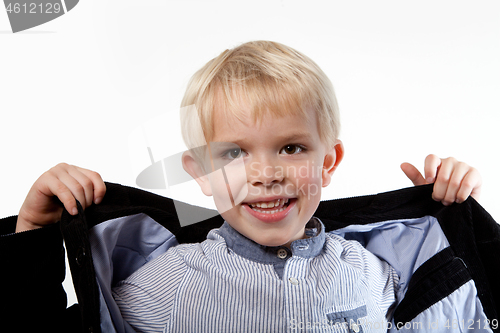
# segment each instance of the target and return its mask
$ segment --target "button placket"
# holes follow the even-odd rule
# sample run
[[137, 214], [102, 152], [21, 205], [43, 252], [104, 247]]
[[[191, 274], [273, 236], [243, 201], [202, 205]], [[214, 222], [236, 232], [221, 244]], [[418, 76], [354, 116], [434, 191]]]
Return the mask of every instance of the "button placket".
[[354, 331], [355, 333], [359, 333], [360, 332], [360, 328], [358, 324], [352, 320], [351, 321], [350, 326], [353, 332]]
[[299, 322], [305, 322], [310, 319], [307, 314], [300, 310], [302, 308], [297, 306], [298, 303], [305, 302], [308, 298], [309, 292], [307, 276], [308, 269], [307, 268], [309, 261], [299, 256], [293, 255], [287, 260], [283, 273], [283, 286], [285, 298], [286, 310], [286, 316], [295, 319]]

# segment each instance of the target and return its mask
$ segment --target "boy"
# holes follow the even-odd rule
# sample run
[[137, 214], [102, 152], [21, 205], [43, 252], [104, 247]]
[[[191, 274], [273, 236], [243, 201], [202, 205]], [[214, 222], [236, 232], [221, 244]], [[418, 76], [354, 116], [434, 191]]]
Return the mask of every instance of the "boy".
[[[138, 270], [114, 289], [114, 296], [123, 316], [135, 330], [149, 332], [271, 332], [288, 331], [297, 322], [323, 323], [328, 318], [329, 326], [315, 329], [319, 331], [340, 331], [348, 329], [338, 325], [337, 318], [349, 318], [349, 328], [356, 332], [373, 328], [355, 326], [359, 318], [371, 322], [385, 322], [390, 320], [399, 278], [391, 266], [364, 249], [359, 243], [325, 232], [323, 224], [313, 216], [320, 201], [320, 188], [329, 185], [333, 173], [343, 158], [344, 148], [338, 139], [339, 123], [337, 105], [331, 84], [323, 72], [309, 58], [282, 44], [261, 41], [244, 44], [213, 59], [192, 77], [182, 104], [186, 108], [182, 118], [183, 137], [191, 150], [183, 155], [183, 167], [198, 183], [205, 194], [213, 196], [217, 207], [226, 222], [220, 229], [212, 230], [204, 243], [179, 245]], [[40, 227], [58, 220], [62, 209], [51, 199], [55, 194], [70, 213], [76, 214], [75, 197], [86, 207], [102, 200], [106, 188], [97, 173], [62, 164], [46, 172], [33, 186], [20, 211], [16, 230], [21, 231]], [[446, 204], [463, 201], [471, 194], [477, 197], [482, 182], [476, 170], [453, 159], [440, 160], [431, 154], [425, 162], [426, 181], [412, 165], [404, 164], [402, 168], [415, 185], [435, 181], [433, 198]]]

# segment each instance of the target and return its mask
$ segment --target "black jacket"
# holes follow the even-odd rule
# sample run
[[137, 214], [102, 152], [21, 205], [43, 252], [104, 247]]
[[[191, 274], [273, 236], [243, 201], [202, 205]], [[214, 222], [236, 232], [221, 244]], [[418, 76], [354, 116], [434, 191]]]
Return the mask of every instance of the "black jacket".
[[[100, 223], [114, 218], [142, 213], [146, 214], [172, 232], [180, 243], [203, 241], [209, 230], [221, 226], [223, 219], [218, 215], [199, 223], [181, 227], [176, 212], [173, 200], [133, 188], [107, 182], [107, 192], [102, 204], [92, 206], [73, 217], [64, 211], [61, 222], [41, 229], [14, 234], [16, 220], [15, 216], [0, 220], [0, 258], [3, 268], [0, 277], [1, 287], [0, 332], [100, 332], [99, 289], [96, 279], [88, 235], [89, 229]], [[500, 307], [500, 227], [484, 209], [471, 197], [464, 203], [445, 207], [431, 199], [432, 186], [421, 186], [374, 195], [326, 201], [322, 201], [315, 215], [322, 220], [327, 231], [336, 230], [352, 225], [364, 225], [382, 221], [416, 218], [429, 215], [436, 218], [450, 245], [446, 251], [439, 252], [418, 268], [411, 278], [404, 298], [400, 300], [394, 314], [395, 322], [405, 323], [435, 304], [472, 279], [485, 315], [489, 320], [498, 319]], [[74, 284], [79, 304], [66, 309], [66, 295], [61, 285], [65, 275], [63, 237], [65, 241]], [[193, 205], [188, 208], [204, 213], [205, 209]], [[356, 233], [349, 233], [348, 237], [363, 241]]]

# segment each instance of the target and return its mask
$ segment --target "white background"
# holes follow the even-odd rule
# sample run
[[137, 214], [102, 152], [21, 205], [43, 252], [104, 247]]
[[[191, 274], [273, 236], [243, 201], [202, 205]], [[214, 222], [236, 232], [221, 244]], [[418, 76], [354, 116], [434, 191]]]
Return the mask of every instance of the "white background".
[[[169, 149], [181, 151], [175, 116], [188, 80], [197, 69], [224, 50], [250, 40], [264, 39], [277, 41], [293, 47], [315, 60], [333, 81], [341, 109], [342, 123], [341, 138], [345, 144], [346, 155], [323, 198], [328, 199], [387, 191], [412, 185], [399, 168], [400, 162], [409, 161], [422, 169], [425, 156], [431, 152], [443, 157], [453, 156], [478, 168], [484, 180], [481, 204], [500, 222], [500, 208], [497, 203], [500, 180], [498, 174], [500, 134], [500, 1], [421, 0], [417, 1], [285, 1], [176, 1], [82, 0], [73, 10], [56, 20], [20, 33], [12, 34], [6, 12], [0, 9], [0, 147], [1, 169], [0, 216], [16, 215], [27, 192], [39, 175], [61, 161], [98, 171], [105, 180], [134, 186], [137, 173], [150, 163], [145, 145], [154, 146], [153, 152], [156, 160], [170, 155]], [[130, 140], [137, 127], [156, 118], [167, 119], [165, 123], [154, 121], [156, 127], [146, 143]], [[192, 183], [175, 195], [205, 205]]]

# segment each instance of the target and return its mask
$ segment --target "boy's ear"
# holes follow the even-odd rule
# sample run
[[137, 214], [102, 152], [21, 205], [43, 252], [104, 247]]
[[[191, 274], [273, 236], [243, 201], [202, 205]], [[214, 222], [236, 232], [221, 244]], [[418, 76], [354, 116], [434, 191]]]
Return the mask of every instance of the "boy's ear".
[[323, 166], [322, 171], [322, 187], [326, 187], [330, 184], [332, 175], [342, 160], [344, 156], [344, 149], [343, 144], [339, 139], [335, 144], [327, 153], [324, 158]]
[[200, 165], [196, 159], [190, 151], [185, 151], [182, 156], [182, 163], [184, 170], [194, 178], [199, 185], [203, 193], [208, 196], [211, 196], [212, 194], [210, 183], [207, 175], [202, 165]]

